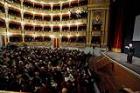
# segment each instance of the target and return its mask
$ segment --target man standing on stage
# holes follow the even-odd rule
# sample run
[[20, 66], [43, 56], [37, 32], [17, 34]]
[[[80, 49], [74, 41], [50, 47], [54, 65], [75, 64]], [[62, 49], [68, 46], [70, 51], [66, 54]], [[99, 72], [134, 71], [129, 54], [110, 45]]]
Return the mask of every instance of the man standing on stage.
[[127, 58], [127, 62], [131, 64], [132, 62], [132, 60], [135, 50], [131, 42], [128, 47], [127, 45], [126, 47], [128, 50]]

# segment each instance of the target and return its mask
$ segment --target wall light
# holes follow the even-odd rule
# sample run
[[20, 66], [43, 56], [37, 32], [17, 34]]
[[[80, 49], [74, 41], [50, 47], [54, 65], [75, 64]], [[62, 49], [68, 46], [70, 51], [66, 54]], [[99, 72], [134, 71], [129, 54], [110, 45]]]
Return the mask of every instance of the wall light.
[[49, 35], [50, 38], [55, 38], [55, 36], [53, 35]]
[[13, 34], [14, 33], [7, 32], [6, 35], [8, 36], [12, 36]]

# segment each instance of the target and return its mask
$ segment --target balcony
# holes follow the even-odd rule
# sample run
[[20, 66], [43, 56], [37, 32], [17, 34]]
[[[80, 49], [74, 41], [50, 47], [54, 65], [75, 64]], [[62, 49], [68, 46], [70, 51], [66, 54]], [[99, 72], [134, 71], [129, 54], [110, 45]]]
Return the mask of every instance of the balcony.
[[[41, 8], [35, 8], [28, 6], [30, 7], [24, 6], [23, 8], [25, 12], [28, 12], [43, 15], [41, 14], [47, 15], [51, 14], [58, 15], [61, 13], [64, 14], [68, 14], [69, 10], [74, 11], [76, 11], [78, 8], [80, 11], [87, 10], [87, 6], [83, 5], [85, 6], [79, 6], [81, 7], [78, 6], [70, 8], [68, 8], [62, 9], [60, 12], [60, 9], [56, 10], [58, 9], [54, 10], [50, 10], [52, 9], [47, 10], [46, 8], [46, 10]], [[21, 5], [19, 3], [8, 1], [8, 6], [16, 9], [21, 10]]]
[[[42, 31], [38, 32], [33, 30], [31, 31], [27, 30], [23, 30], [25, 31], [25, 35], [35, 36], [33, 35], [38, 36], [48, 36], [53, 35], [57, 37], [60, 37], [60, 35], [67, 37], [68, 35], [73, 36], [86, 36], [86, 32], [77, 32], [79, 33], [75, 32], [60, 32], [62, 33], [58, 32], [48, 32]], [[19, 32], [18, 29], [17, 31]]]
[[[47, 15], [52, 14], [56, 15], [60, 15], [60, 13], [64, 14], [68, 14], [69, 10], [74, 11], [76, 11], [78, 9], [81, 11], [83, 11], [87, 9], [87, 6], [82, 6], [78, 7], [80, 6], [69, 8], [67, 8], [60, 11], [60, 9], [56, 10], [50, 10], [52, 9], [47, 10], [40, 8], [36, 8], [24, 6], [24, 10], [32, 13], [38, 14], [42, 15], [41, 14]], [[33, 11], [34, 11], [34, 12], [33, 13]]]
[[76, 23], [80, 23], [78, 25], [83, 24], [87, 24], [87, 19], [82, 19], [74, 20], [60, 21], [51, 21], [53, 22], [42, 20], [44, 21], [40, 20], [36, 20], [28, 19], [24, 19], [25, 24], [26, 23], [29, 23], [33, 25], [36, 24], [38, 24], [44, 26], [42, 25], [47, 26], [53, 25], [54, 26], [59, 26], [61, 24], [63, 25], [61, 26], [66, 25], [67, 25], [75, 23], [75, 25], [77, 25]]
[[84, 48], [86, 44], [84, 43], [75, 43], [67, 42], [63, 42], [61, 43], [62, 47], [73, 47], [80, 48]]
[[23, 42], [25, 43], [21, 42], [17, 43], [18, 46], [22, 46], [26, 44], [28, 46], [42, 46], [51, 47], [51, 42], [47, 41], [49, 42]]

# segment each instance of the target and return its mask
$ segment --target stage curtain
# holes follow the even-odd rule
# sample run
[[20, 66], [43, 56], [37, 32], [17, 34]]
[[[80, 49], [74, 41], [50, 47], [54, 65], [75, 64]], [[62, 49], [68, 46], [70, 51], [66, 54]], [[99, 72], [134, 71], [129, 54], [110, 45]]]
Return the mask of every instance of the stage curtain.
[[117, 12], [115, 20], [115, 30], [114, 28], [115, 33], [114, 37], [113, 41], [114, 39], [113, 44], [112, 51], [117, 52], [121, 52], [122, 44], [123, 41], [122, 38], [123, 40], [122, 36], [124, 24], [124, 14], [123, 7], [124, 6], [120, 5], [116, 12]]

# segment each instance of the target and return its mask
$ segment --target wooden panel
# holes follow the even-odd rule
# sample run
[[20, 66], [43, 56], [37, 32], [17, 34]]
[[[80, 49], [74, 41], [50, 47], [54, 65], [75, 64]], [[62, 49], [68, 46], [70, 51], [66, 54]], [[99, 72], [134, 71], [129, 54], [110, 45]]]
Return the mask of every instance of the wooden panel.
[[131, 88], [131, 89], [136, 91], [139, 90], [140, 90], [140, 78], [139, 78], [132, 73], [122, 67], [122, 66], [115, 63], [114, 64], [114, 73], [113, 73], [115, 77], [116, 83], [117, 81], [118, 88], [122, 87], [126, 87]]

